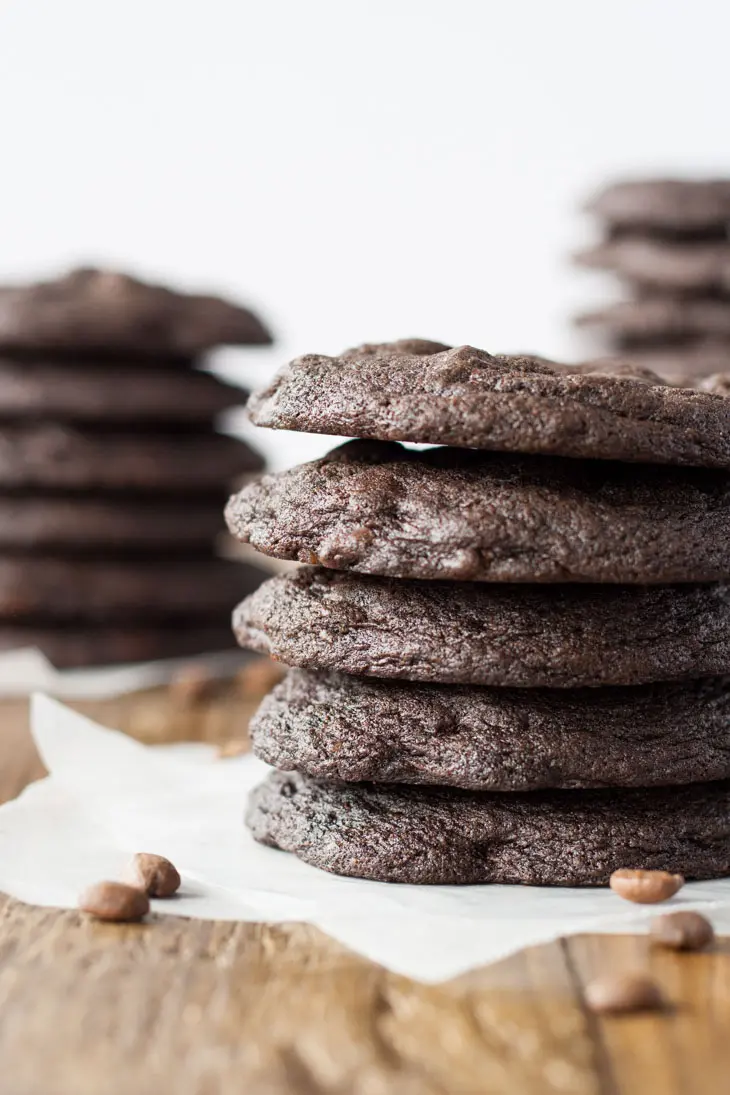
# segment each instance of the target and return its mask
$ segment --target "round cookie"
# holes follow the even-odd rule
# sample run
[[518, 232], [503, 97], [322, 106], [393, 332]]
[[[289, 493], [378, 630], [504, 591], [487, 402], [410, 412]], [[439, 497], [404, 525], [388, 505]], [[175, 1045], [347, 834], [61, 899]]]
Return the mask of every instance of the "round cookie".
[[576, 582], [657, 583], [717, 581], [730, 575], [730, 474], [716, 470], [643, 466], [441, 448], [417, 452], [389, 442], [351, 441], [320, 459], [251, 483], [229, 501], [225, 514], [231, 534], [266, 554], [354, 572], [404, 578], [513, 582]]
[[110, 364], [68, 364], [61, 367], [51, 361], [0, 358], [0, 411], [4, 420], [32, 419], [62, 422], [207, 423], [220, 413], [246, 400], [247, 393], [205, 372], [196, 369], [180, 370], [150, 366]]
[[171, 623], [135, 623], [108, 626], [85, 624], [82, 629], [41, 621], [23, 626], [0, 626], [0, 652], [29, 647], [38, 648], [57, 669], [70, 669], [177, 658], [231, 650], [232, 643], [229, 623], [212, 623], [209, 618], [201, 619], [191, 616]]
[[578, 253], [574, 258], [579, 265], [611, 271], [625, 281], [647, 289], [700, 295], [714, 292], [730, 292], [730, 240], [702, 242], [674, 242], [644, 238], [628, 237], [608, 241]]
[[0, 559], [0, 620], [55, 619], [109, 621], [183, 618], [192, 616], [213, 621], [226, 619], [237, 599], [256, 588], [267, 574], [257, 567], [224, 559], [143, 560], [124, 562], [90, 559], [82, 561], [25, 557]]
[[722, 179], [693, 180], [689, 179], [653, 179], [649, 180], [629, 180], [611, 184], [594, 196], [587, 206], [588, 211], [597, 215], [613, 227], [631, 229], [666, 230], [670, 232], [695, 232], [707, 229], [727, 227], [730, 223], [730, 180]]
[[618, 868], [659, 869], [702, 880], [730, 874], [730, 782], [696, 784], [678, 788], [533, 792], [521, 795], [370, 784], [330, 784], [293, 773], [275, 773], [251, 793], [245, 821], [259, 842], [291, 852], [311, 865], [334, 873], [379, 881], [439, 885], [491, 883], [576, 886], [603, 885]]
[[606, 364], [599, 375], [582, 367], [558, 367], [532, 358], [497, 356], [466, 346], [433, 354], [410, 355], [388, 352], [362, 357], [353, 352], [338, 358], [310, 355], [294, 360], [279, 373], [270, 386], [249, 400], [250, 418], [260, 426], [384, 440], [400, 440], [472, 448], [643, 462], [730, 467], [730, 404], [714, 395], [669, 387], [656, 378], [610, 375]]
[[255, 755], [275, 767], [329, 780], [447, 786], [479, 791], [524, 792], [542, 789], [676, 785], [730, 778], [730, 679], [722, 678], [634, 687], [572, 690], [486, 688], [387, 681], [336, 674], [318, 674], [293, 669], [263, 701], [249, 726]]
[[580, 315], [576, 318], [577, 326], [601, 331], [606, 334], [618, 345], [630, 344], [633, 349], [643, 344], [669, 343], [672, 347], [679, 343], [701, 340], [726, 340], [725, 351], [730, 358], [730, 300], [694, 298], [641, 297], [633, 300], [623, 300], [607, 306], [600, 310]]
[[244, 473], [262, 469], [264, 459], [243, 441], [213, 432], [134, 433], [86, 427], [82, 430], [44, 424], [0, 425], [0, 490], [138, 491], [142, 492], [163, 491], [192, 496], [218, 490]]
[[217, 345], [270, 344], [271, 336], [258, 318], [246, 309], [216, 297], [175, 292], [164, 287], [145, 283], [117, 272], [86, 268], [75, 270], [55, 280], [28, 285], [0, 287], [0, 347], [6, 349], [86, 352], [105, 351], [169, 357], [191, 357]]
[[234, 630], [240, 644], [297, 667], [347, 672], [359, 675], [430, 682], [557, 688], [606, 685], [624, 685], [722, 675], [730, 663], [730, 586], [530, 586], [396, 580], [304, 567], [298, 573], [275, 576], [242, 602], [234, 612]]
[[103, 550], [107, 554], [123, 554], [212, 555], [214, 540], [223, 529], [222, 510], [223, 500], [212, 493], [209, 498], [119, 498], [111, 500], [93, 496], [24, 496], [0, 495], [0, 549], [22, 550], [24, 554], [70, 554], [77, 557]]

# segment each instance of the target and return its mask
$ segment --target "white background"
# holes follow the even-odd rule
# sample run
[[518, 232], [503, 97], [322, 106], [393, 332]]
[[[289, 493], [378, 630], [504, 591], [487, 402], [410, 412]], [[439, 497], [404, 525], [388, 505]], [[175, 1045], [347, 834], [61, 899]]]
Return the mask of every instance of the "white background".
[[[589, 274], [571, 270], [566, 256], [591, 230], [577, 209], [596, 184], [620, 174], [730, 172], [730, 9], [724, 0], [499, 0], [88, 0], [0, 0], [0, 276], [4, 281], [51, 273], [78, 262], [110, 264], [186, 286], [221, 289], [259, 307], [280, 338], [275, 350], [223, 357], [224, 369], [244, 360], [240, 376], [264, 379], [279, 361], [295, 354], [414, 334], [501, 351], [524, 350], [569, 360], [582, 352], [567, 322], [572, 311], [607, 291]], [[259, 433], [278, 467], [326, 447], [327, 441]]]

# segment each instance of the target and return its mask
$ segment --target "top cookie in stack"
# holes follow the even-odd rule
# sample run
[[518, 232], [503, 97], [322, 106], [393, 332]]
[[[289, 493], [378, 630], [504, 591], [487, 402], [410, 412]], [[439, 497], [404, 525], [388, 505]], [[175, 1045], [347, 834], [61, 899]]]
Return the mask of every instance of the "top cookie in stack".
[[112, 272], [83, 268], [51, 282], [0, 289], [0, 649], [36, 645], [59, 667], [170, 657], [227, 647], [226, 611], [235, 596], [255, 587], [261, 572], [217, 557], [215, 544], [221, 529], [222, 500], [232, 481], [263, 466], [260, 455], [243, 442], [215, 432], [216, 415], [242, 401], [246, 393], [197, 368], [207, 350], [219, 344], [257, 344], [271, 342], [268, 331], [250, 311], [217, 298], [179, 293]]
[[664, 180], [621, 182], [604, 189], [588, 207], [605, 225], [605, 241], [579, 254], [576, 261], [585, 266], [611, 271], [629, 288], [631, 297], [577, 318], [578, 325], [599, 332], [608, 353], [623, 354], [669, 378], [682, 380], [730, 371], [730, 180]]
[[[414, 341], [295, 360], [250, 405], [257, 424], [361, 437], [315, 462], [261, 479], [231, 499], [226, 515], [233, 534], [268, 554], [313, 565], [269, 580], [237, 608], [233, 623], [241, 644], [272, 655], [295, 668], [263, 703], [251, 726], [255, 752], [279, 769], [253, 794], [247, 820], [257, 838], [340, 874], [411, 883], [514, 882], [569, 885], [603, 883], [617, 867], [666, 869], [693, 877], [712, 877], [730, 872], [730, 685], [725, 677], [730, 659], [730, 402], [720, 395], [670, 387], [651, 375], [614, 375]], [[402, 448], [400, 441], [450, 445], [425, 451]]]

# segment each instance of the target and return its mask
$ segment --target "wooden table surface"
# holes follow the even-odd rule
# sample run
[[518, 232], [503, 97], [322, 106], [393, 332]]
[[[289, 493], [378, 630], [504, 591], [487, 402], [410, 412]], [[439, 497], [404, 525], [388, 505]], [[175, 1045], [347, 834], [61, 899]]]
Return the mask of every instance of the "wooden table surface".
[[[730, 1092], [730, 940], [721, 940], [712, 953], [680, 955], [649, 948], [645, 938], [582, 936], [539, 947], [439, 986], [423, 986], [382, 970], [305, 925], [271, 926], [187, 921], [165, 916], [134, 927], [92, 923], [77, 913], [30, 908], [0, 895], [0, 1094], [5, 1095], [368, 1095], [470, 1095], [478, 1093], [589, 1095], [718, 1095]], [[674, 1005], [665, 1013], [602, 1019], [588, 1013], [583, 1003], [583, 986], [596, 974], [619, 970], [651, 970]], [[42, 772], [19, 709], [0, 711], [0, 798], [7, 799]]]

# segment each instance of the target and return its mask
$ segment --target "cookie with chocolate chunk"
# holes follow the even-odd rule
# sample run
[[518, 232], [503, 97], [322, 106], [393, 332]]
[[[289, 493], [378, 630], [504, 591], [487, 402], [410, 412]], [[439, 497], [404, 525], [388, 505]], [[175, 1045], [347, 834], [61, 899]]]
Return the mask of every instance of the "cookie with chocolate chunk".
[[88, 427], [75, 429], [43, 423], [0, 425], [0, 490], [110, 491], [171, 492], [192, 496], [218, 490], [244, 473], [261, 469], [264, 459], [242, 440], [208, 431], [135, 432]]
[[293, 670], [264, 699], [249, 726], [255, 755], [275, 767], [329, 780], [447, 786], [476, 790], [527, 792], [539, 789], [676, 785], [730, 778], [730, 679], [724, 678], [623, 688], [581, 689], [518, 689], [426, 684]]
[[680, 680], [724, 674], [730, 661], [730, 586], [724, 584], [659, 586], [503, 585], [461, 582], [419, 582], [358, 575], [314, 568], [302, 568], [298, 573], [273, 577], [240, 604], [234, 614], [234, 629], [240, 644], [297, 667], [417, 681], [527, 687], [569, 687], [637, 684], [665, 680]]
[[527, 795], [374, 784], [331, 784], [294, 773], [274, 772], [249, 797], [246, 822], [259, 842], [293, 853], [310, 865], [338, 874], [379, 881], [438, 885], [492, 883], [575, 886], [605, 885], [613, 871], [620, 868], [668, 870], [694, 880], [722, 877], [730, 873], [730, 781], [698, 784], [678, 788], [533, 792]]
[[513, 582], [664, 583], [718, 581], [730, 574], [730, 474], [718, 470], [634, 465], [443, 448], [415, 451], [389, 442], [351, 441], [318, 460], [255, 481], [230, 500], [225, 513], [231, 534], [267, 555], [344, 570], [402, 578]]
[[260, 426], [375, 439], [410, 441], [480, 449], [643, 462], [730, 467], [730, 405], [719, 396], [669, 387], [656, 378], [610, 375], [610, 367], [603, 365], [601, 374], [578, 367], [559, 367], [528, 357], [495, 356], [467, 346], [451, 350], [419, 355], [387, 352], [362, 356], [352, 352], [338, 358], [310, 355], [296, 359], [282, 370], [267, 389], [254, 395], [249, 402], [251, 419]]
[[27, 351], [69, 351], [73, 353], [105, 351], [176, 358], [189, 358], [217, 345], [270, 344], [271, 336], [260, 320], [247, 309], [215, 296], [177, 292], [158, 285], [146, 283], [114, 271], [85, 268], [75, 270], [54, 280], [29, 285], [0, 287], [0, 348]]

